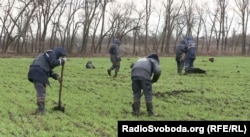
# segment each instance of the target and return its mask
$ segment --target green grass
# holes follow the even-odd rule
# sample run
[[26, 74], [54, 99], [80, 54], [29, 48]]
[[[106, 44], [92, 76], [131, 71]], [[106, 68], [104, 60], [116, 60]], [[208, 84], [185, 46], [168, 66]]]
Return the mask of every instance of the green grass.
[[[177, 72], [174, 57], [162, 57], [161, 62], [162, 74], [158, 82], [153, 85], [153, 99], [154, 111], [159, 114], [159, 117], [149, 117], [148, 118], [143, 95], [141, 101], [141, 109], [142, 115], [138, 117], [131, 116], [131, 110], [132, 97], [130, 73], [130, 64], [138, 58], [131, 58], [123, 57], [119, 76], [115, 79], [107, 75], [107, 70], [111, 64], [109, 58], [71, 58], [66, 64], [64, 70], [64, 78], [62, 92], [62, 103], [65, 104], [65, 113], [57, 111], [53, 111], [52, 108], [57, 105], [58, 100], [59, 82], [50, 78], [51, 86], [47, 88], [46, 108], [48, 113], [44, 116], [35, 116], [30, 114], [36, 110], [36, 93], [33, 84], [27, 80], [27, 74], [29, 66], [33, 59], [31, 58], [0, 58], [0, 74], [1, 78], [0, 85], [0, 99], [1, 103], [0, 112], [1, 119], [0, 126], [0, 136], [37, 137], [83, 137], [117, 137], [117, 124], [118, 120], [218, 120], [250, 120], [250, 112], [249, 108], [250, 104], [250, 91], [249, 58], [245, 57], [216, 57], [214, 63], [209, 62], [207, 57], [198, 57], [195, 62], [195, 66], [207, 70], [207, 75], [198, 74], [194, 75], [177, 75]], [[85, 64], [90, 59], [97, 68], [92, 70], [85, 69]], [[55, 70], [59, 75], [62, 67], [57, 67]]]

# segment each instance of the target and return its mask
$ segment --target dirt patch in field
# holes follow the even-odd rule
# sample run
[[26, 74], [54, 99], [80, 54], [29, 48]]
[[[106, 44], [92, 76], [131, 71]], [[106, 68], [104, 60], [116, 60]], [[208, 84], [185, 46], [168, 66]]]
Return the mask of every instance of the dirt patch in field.
[[172, 90], [174, 91], [166, 92], [156, 92], [152, 94], [156, 97], [162, 98], [160, 97], [171, 96], [175, 96], [181, 94], [188, 93], [192, 93], [196, 91], [190, 90]]

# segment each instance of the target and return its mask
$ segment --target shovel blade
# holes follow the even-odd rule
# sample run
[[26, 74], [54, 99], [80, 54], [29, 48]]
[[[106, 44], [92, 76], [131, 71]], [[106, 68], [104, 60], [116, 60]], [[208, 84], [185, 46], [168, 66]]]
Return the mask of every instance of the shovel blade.
[[52, 109], [56, 111], [62, 111], [64, 114], [65, 110], [65, 107], [63, 106], [56, 106]]

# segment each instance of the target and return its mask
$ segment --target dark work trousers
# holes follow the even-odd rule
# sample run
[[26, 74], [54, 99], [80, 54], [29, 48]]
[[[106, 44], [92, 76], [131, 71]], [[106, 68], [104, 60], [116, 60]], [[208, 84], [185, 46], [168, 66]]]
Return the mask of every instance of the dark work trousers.
[[177, 69], [177, 73], [180, 74], [181, 74], [182, 70], [183, 70], [185, 61], [181, 61], [180, 58], [181, 57], [176, 57]]
[[142, 93], [141, 94], [141, 89], [144, 93], [146, 103], [147, 102], [152, 102], [152, 86], [151, 81], [141, 78], [137, 77], [136, 77], [132, 79], [132, 85], [133, 95], [134, 101], [139, 101]]
[[194, 66], [194, 64], [195, 58], [186, 58], [185, 61], [185, 73], [187, 73], [191, 72]]
[[112, 66], [110, 68], [111, 71], [115, 69], [116, 74], [119, 70], [120, 68], [120, 61], [117, 60], [116, 56], [112, 55], [110, 58], [111, 62], [112, 62]]
[[34, 82], [34, 84], [36, 91], [37, 102], [45, 102], [46, 94], [46, 84], [38, 82]]

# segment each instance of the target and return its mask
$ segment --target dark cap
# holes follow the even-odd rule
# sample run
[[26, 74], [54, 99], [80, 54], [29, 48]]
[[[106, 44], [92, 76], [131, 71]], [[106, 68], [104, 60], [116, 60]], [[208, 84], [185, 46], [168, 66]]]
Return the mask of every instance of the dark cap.
[[120, 45], [118, 44], [120, 44], [120, 40], [118, 39], [114, 39], [113, 43], [116, 44]]
[[155, 60], [159, 63], [160, 63], [159, 56], [155, 53], [150, 53], [147, 57], [147, 58], [151, 58]]
[[54, 50], [56, 54], [58, 57], [58, 58], [61, 57], [65, 57], [66, 56], [66, 52], [64, 48], [62, 47], [58, 47], [54, 48]]
[[181, 42], [181, 44], [186, 44], [187, 42], [186, 38], [185, 40], [184, 38]]
[[191, 36], [187, 36], [189, 37], [186, 37], [187, 42], [188, 41], [193, 40], [193, 37]]

